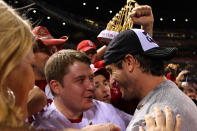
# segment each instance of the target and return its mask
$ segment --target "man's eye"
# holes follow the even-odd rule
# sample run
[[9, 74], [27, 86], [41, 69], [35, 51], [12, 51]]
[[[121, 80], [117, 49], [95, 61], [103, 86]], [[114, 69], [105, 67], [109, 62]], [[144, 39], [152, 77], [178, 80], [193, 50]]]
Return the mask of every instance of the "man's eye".
[[81, 83], [83, 83], [84, 79], [78, 79], [77, 81]]
[[104, 85], [107, 86], [108, 86], [108, 82], [105, 82]]

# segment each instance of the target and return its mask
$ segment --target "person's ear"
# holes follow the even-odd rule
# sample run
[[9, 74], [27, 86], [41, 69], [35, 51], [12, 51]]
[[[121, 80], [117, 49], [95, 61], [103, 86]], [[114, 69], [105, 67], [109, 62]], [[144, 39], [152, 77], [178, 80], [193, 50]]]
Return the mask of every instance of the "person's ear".
[[128, 54], [125, 56], [125, 60], [128, 70], [130, 71], [128, 72], [133, 72], [135, 64], [135, 60], [133, 56], [134, 55]]
[[56, 80], [51, 80], [49, 84], [51, 88], [51, 89], [55, 94], [59, 94], [61, 91], [62, 85]]

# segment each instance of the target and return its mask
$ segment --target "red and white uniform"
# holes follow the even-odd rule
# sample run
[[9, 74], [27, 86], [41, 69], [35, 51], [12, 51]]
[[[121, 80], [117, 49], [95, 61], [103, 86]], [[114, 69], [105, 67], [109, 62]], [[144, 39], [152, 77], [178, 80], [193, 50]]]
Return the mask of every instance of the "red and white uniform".
[[53, 103], [43, 112], [36, 116], [36, 120], [33, 124], [33, 126], [37, 129], [42, 129], [59, 130], [67, 128], [75, 128], [80, 129], [89, 125], [95, 124], [108, 123], [113, 123], [121, 127], [122, 131], [125, 131], [127, 126], [130, 121], [132, 117], [132, 116], [128, 114], [117, 109], [110, 104], [105, 103], [100, 101], [94, 100], [93, 101], [93, 107], [90, 109], [84, 112], [83, 113], [82, 120], [74, 123], [67, 119], [62, 113], [57, 110], [54, 103]]

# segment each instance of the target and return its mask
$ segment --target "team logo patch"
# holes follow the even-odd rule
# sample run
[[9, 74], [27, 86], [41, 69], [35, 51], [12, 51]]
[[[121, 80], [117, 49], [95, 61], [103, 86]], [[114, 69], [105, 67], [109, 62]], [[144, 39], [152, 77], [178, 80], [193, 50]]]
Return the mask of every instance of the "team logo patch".
[[44, 36], [44, 35], [48, 35], [46, 31], [47, 30], [45, 30], [41, 28], [39, 31], [39, 35]]
[[93, 44], [91, 41], [90, 41], [88, 42], [89, 46], [91, 46], [92, 48]]
[[136, 34], [138, 37], [143, 50], [146, 51], [153, 48], [158, 47], [159, 47], [155, 41], [149, 36], [149, 34], [144, 31], [140, 29], [133, 29], [133, 30]]

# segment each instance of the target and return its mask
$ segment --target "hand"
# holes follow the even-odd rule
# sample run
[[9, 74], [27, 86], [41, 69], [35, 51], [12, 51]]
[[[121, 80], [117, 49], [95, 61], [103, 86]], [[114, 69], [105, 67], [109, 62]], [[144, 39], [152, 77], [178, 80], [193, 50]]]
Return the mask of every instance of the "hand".
[[90, 125], [81, 129], [81, 131], [120, 131], [121, 130], [119, 126], [116, 125], [111, 123], [106, 123], [108, 124], [100, 124], [94, 125]]
[[186, 70], [182, 70], [178, 75], [176, 78], [176, 82], [180, 88], [182, 86], [182, 82], [185, 78], [184, 74], [186, 74], [190, 71]]
[[131, 13], [130, 12], [130, 17], [132, 20], [134, 24], [142, 25], [141, 26], [141, 28], [145, 30], [150, 36], [152, 36], [152, 32], [153, 28], [154, 18], [153, 16], [151, 7], [147, 5], [141, 5], [143, 6], [138, 6], [134, 8], [133, 9]]
[[154, 17], [153, 16], [151, 7], [147, 5], [141, 5], [143, 6], [138, 6], [134, 8], [133, 9], [131, 13], [130, 14], [130, 18], [133, 20], [134, 24], [142, 25], [144, 26], [149, 24], [153, 24], [154, 20]]
[[131, 13], [130, 12], [130, 17], [132, 20], [134, 24], [142, 25], [141, 26], [141, 28], [147, 32], [150, 36], [152, 36], [153, 28], [154, 19], [151, 7], [147, 5], [141, 5], [143, 6], [138, 6], [134, 8], [133, 9]]
[[42, 110], [45, 106], [46, 104], [47, 106], [47, 98], [45, 94], [39, 87], [35, 86], [34, 87], [32, 90], [31, 89], [28, 95], [27, 107], [28, 111], [28, 116], [30, 116], [37, 113]]
[[[171, 110], [169, 107], [167, 107], [165, 108], [166, 118], [166, 122], [163, 116], [162, 112], [160, 108], [156, 108], [154, 109], [156, 117], [156, 119], [155, 121], [151, 115], [146, 115], [145, 118], [147, 131], [180, 131], [181, 129], [181, 119], [180, 115], [177, 115], [176, 117], [176, 121], [175, 128], [173, 128], [173, 122]], [[143, 131], [145, 130], [141, 127], [140, 126], [139, 131]]]
[[184, 74], [186, 74], [190, 71], [186, 70], [182, 70], [178, 75], [177, 78], [177, 80], [182, 81], [184, 78]]

